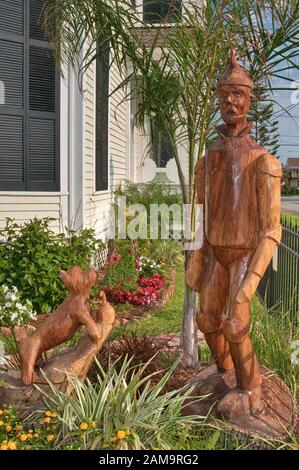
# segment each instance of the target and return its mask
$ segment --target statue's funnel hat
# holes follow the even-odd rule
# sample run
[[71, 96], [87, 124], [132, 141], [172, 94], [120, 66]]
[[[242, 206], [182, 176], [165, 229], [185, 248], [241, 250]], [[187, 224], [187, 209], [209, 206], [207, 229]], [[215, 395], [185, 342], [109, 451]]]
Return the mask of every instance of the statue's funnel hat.
[[233, 85], [244, 86], [248, 87], [252, 90], [253, 84], [250, 78], [247, 71], [241, 66], [237, 62], [237, 54], [235, 49], [232, 49], [230, 55], [230, 59], [227, 67], [223, 75], [220, 79], [218, 83], [218, 88], [223, 85]]

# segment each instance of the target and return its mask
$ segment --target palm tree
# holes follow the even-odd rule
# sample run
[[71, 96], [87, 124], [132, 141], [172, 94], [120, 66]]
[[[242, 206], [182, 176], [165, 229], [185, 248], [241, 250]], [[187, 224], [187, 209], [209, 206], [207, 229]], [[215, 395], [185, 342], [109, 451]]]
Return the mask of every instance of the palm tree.
[[[161, 25], [156, 27], [142, 23], [137, 10], [131, 7], [132, 2], [125, 0], [49, 0], [44, 22], [46, 33], [54, 44], [54, 51], [58, 63], [67, 63], [78, 69], [79, 75], [84, 73], [108, 43], [113, 54], [112, 62], [116, 63], [123, 79], [118, 88], [125, 87], [132, 82], [138, 85], [138, 106], [135, 119], [143, 126], [148, 119], [153, 129], [155, 125], [168, 135], [173, 147], [184, 203], [194, 204], [194, 165], [203, 155], [206, 143], [210, 139], [214, 125], [218, 118], [215, 92], [217, 81], [226, 63], [230, 47], [236, 46], [243, 64], [250, 68], [251, 76], [256, 83], [263, 82], [268, 97], [274, 100], [274, 78], [284, 82], [290, 81], [289, 72], [297, 67], [299, 30], [299, 0], [207, 0], [203, 2], [189, 1], [182, 9], [181, 21], [166, 29]], [[195, 364], [197, 360], [194, 293], [186, 285], [183, 319], [182, 345], [186, 364]], [[187, 182], [182, 168], [178, 150], [182, 142], [188, 150], [188, 169]], [[124, 72], [129, 62], [131, 70], [128, 77]], [[160, 52], [158, 60], [154, 52], [158, 47]], [[149, 45], [148, 36], [152, 39]]]

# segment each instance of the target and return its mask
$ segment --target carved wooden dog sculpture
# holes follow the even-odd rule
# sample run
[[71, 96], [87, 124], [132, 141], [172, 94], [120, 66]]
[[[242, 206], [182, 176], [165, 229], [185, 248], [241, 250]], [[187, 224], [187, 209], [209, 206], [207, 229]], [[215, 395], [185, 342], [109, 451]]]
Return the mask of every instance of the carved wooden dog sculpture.
[[112, 329], [115, 319], [115, 310], [107, 301], [104, 293], [100, 291], [100, 299], [102, 299], [102, 303], [98, 310], [92, 311], [92, 315], [96, 323], [99, 330], [99, 339], [96, 341], [92, 340], [89, 334], [83, 335], [78, 342], [75, 347], [69, 348], [55, 355], [44, 364], [40, 365], [44, 375], [38, 371], [34, 373], [34, 383], [46, 383], [45, 376], [53, 383], [58, 384], [66, 383], [66, 373], [75, 375], [79, 378], [84, 379], [96, 356]]
[[61, 270], [60, 276], [65, 285], [68, 290], [68, 296], [64, 302], [56, 309], [32, 335], [27, 337], [20, 342], [21, 371], [24, 384], [29, 385], [34, 381], [34, 368], [37, 360], [41, 357], [42, 353], [51, 349], [67, 341], [73, 337], [75, 333], [81, 326], [85, 326], [90, 337], [94, 342], [98, 342], [102, 337], [101, 333], [94, 319], [92, 318], [90, 310], [90, 291], [97, 279], [97, 272], [92, 268], [85, 272], [79, 267], [74, 267], [66, 272]]

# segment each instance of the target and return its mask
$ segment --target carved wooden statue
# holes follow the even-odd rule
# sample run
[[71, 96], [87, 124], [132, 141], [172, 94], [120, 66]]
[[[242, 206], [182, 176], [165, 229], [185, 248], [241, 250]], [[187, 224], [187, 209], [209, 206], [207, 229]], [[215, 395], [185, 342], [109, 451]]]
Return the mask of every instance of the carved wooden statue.
[[218, 412], [228, 418], [234, 417], [249, 413], [256, 414], [260, 412], [261, 398], [261, 377], [259, 365], [249, 336], [250, 326], [250, 302], [281, 238], [280, 211], [280, 180], [282, 171], [280, 162], [254, 141], [250, 135], [252, 123], [247, 121], [247, 113], [250, 107], [250, 95], [253, 84], [247, 73], [237, 62], [236, 52], [232, 50], [229, 64], [219, 83], [217, 92], [219, 97], [221, 115], [225, 123], [217, 128], [218, 137], [216, 141], [208, 150], [205, 157], [196, 164], [195, 181], [198, 203], [203, 205], [205, 222], [203, 247], [199, 250], [191, 252], [187, 274], [187, 283], [200, 293], [200, 310], [197, 315], [197, 322], [213, 355], [219, 371], [225, 374], [229, 369], [235, 368], [238, 387], [230, 391], [218, 404]]
[[38, 383], [45, 382], [44, 377], [35, 368], [36, 363], [40, 359], [43, 352], [48, 351], [61, 344], [71, 339], [79, 328], [84, 326], [88, 332], [78, 342], [76, 346], [55, 355], [49, 360], [42, 364], [41, 368], [54, 383], [62, 383], [65, 379], [65, 371], [71, 372], [80, 377], [85, 376], [93, 360], [112, 328], [115, 318], [115, 312], [113, 308], [102, 294], [103, 303], [98, 311], [92, 312], [90, 306], [90, 291], [96, 281], [98, 276], [95, 270], [91, 269], [85, 272], [79, 267], [74, 267], [66, 272], [61, 270], [60, 276], [68, 290], [68, 297], [42, 324], [33, 334], [24, 338], [20, 343], [21, 373], [24, 384], [28, 385], [33, 382]]

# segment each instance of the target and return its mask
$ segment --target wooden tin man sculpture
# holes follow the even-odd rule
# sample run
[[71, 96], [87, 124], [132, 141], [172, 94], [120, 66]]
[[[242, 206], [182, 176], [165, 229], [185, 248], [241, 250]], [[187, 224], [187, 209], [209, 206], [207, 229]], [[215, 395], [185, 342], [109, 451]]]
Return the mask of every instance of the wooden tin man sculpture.
[[250, 302], [281, 238], [280, 211], [280, 189], [281, 163], [255, 142], [250, 135], [252, 123], [247, 122], [246, 116], [250, 106], [250, 95], [253, 84], [247, 73], [237, 62], [236, 53], [233, 49], [227, 68], [218, 85], [217, 93], [219, 97], [221, 115], [225, 124], [217, 127], [218, 139], [208, 150], [206, 156], [197, 163], [195, 171], [195, 181], [198, 203], [203, 205], [205, 215], [204, 244], [200, 250], [191, 253], [186, 282], [200, 293], [200, 310], [197, 315], [197, 322], [213, 355], [219, 371], [224, 374], [230, 369], [235, 368], [237, 388], [230, 390], [218, 404], [218, 412], [229, 418], [249, 413], [256, 414], [260, 411], [261, 399], [261, 374], [249, 335], [250, 327]]

